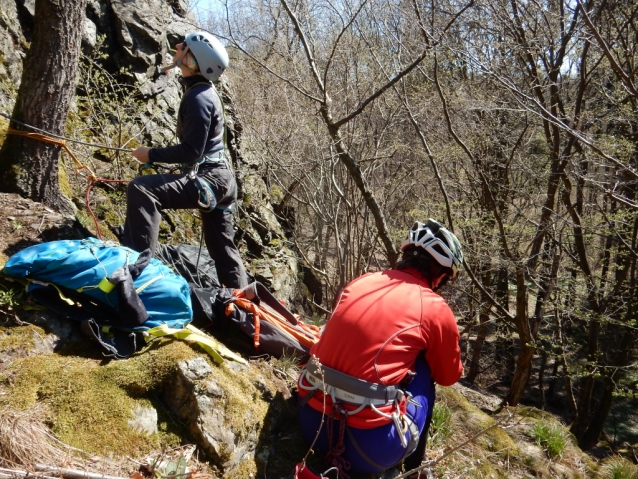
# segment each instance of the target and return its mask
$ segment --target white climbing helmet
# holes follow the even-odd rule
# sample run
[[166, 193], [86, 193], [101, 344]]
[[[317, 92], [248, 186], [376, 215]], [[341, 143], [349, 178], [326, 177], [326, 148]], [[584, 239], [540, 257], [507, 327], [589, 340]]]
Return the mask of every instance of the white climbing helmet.
[[224, 47], [216, 37], [207, 32], [200, 31], [191, 33], [185, 36], [184, 45], [186, 51], [191, 51], [197, 61], [200, 72], [206, 79], [213, 82], [217, 81], [229, 64], [229, 57]]
[[184, 53], [177, 61], [158, 69], [160, 74], [178, 66], [182, 66], [184, 59], [189, 51], [193, 54], [199, 68], [199, 72], [208, 80], [213, 82], [217, 81], [229, 64], [229, 57], [224, 47], [217, 38], [207, 32], [201, 31], [189, 33], [185, 38], [183, 44], [183, 49]]
[[441, 265], [451, 269], [453, 273], [451, 279], [456, 279], [461, 265], [463, 261], [463, 255], [460, 243], [455, 235], [438, 222], [432, 219], [428, 219], [427, 223], [416, 222], [408, 232], [408, 234], [401, 246], [401, 251], [405, 251], [409, 246], [416, 246], [424, 249]]

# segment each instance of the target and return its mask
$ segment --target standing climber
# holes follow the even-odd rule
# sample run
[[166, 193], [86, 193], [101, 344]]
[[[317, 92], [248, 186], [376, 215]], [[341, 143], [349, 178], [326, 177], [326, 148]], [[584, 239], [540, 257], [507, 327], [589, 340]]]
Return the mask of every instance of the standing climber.
[[434, 292], [451, 280], [455, 280], [463, 260], [461, 248], [456, 236], [431, 218], [425, 224], [418, 222], [411, 228], [401, 247], [403, 257], [392, 270], [366, 274], [354, 280], [344, 288], [318, 343], [310, 351], [312, 358], [302, 372], [298, 383], [300, 403], [299, 416], [304, 436], [310, 444], [315, 438], [325, 410], [323, 425], [316, 444], [317, 448], [326, 454], [326, 460], [345, 474], [349, 472], [364, 474], [383, 472], [403, 461], [406, 470], [418, 467], [424, 458], [428, 431], [435, 398], [435, 383], [448, 386], [458, 381], [462, 373], [458, 330], [453, 313], [442, 297]]
[[180, 105], [177, 118], [177, 133], [179, 144], [164, 148], [139, 147], [131, 152], [140, 163], [164, 163], [181, 164], [183, 174], [158, 174], [138, 177], [129, 183], [127, 194], [127, 213], [123, 234], [123, 244], [140, 252], [148, 248], [155, 253], [158, 237], [162, 209], [200, 209], [205, 242], [209, 252], [215, 263], [220, 282], [226, 287], [241, 288], [247, 286], [246, 273], [234, 241], [234, 234], [232, 214], [237, 195], [237, 184], [224, 151], [224, 118], [222, 101], [212, 83], [217, 81], [229, 63], [227, 52], [217, 38], [206, 32], [194, 32], [187, 35], [182, 43], [177, 44], [172, 64], [163, 71], [178, 66], [182, 74], [180, 81], [185, 89]]

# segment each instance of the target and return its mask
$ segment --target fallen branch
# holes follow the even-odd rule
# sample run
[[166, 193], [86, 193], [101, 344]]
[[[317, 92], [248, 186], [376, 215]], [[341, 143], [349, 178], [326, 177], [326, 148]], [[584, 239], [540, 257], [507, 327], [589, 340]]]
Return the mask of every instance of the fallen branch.
[[129, 479], [124, 477], [112, 476], [99, 473], [92, 473], [85, 471], [61, 468], [43, 465], [36, 465], [35, 467], [36, 471], [56, 474], [65, 479]]
[[42, 475], [34, 474], [31, 472], [19, 470], [3, 468], [0, 468], [0, 478], [8, 478], [25, 477], [43, 479], [60, 479], [54, 477]]

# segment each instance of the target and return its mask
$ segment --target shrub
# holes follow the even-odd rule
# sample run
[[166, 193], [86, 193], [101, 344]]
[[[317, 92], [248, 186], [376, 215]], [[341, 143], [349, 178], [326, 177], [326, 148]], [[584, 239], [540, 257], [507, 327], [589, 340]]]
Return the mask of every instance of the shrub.
[[535, 440], [536, 444], [543, 448], [551, 459], [561, 458], [567, 443], [567, 435], [564, 429], [558, 425], [549, 425], [538, 421], [533, 427], [532, 432], [532, 436]]
[[638, 479], [638, 467], [622, 457], [613, 457], [607, 460], [606, 460], [601, 472], [602, 472], [601, 476], [610, 479]]
[[438, 401], [434, 406], [432, 415], [432, 419], [429, 432], [431, 442], [433, 446], [439, 445], [443, 445], [451, 435], [452, 431], [451, 423], [452, 411], [448, 406]]

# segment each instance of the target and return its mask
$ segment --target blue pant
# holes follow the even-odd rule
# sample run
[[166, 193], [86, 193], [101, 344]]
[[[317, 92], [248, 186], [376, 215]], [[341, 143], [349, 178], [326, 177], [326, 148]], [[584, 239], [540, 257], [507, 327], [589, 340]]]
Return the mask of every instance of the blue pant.
[[[351, 465], [347, 472], [364, 474], [381, 472], [394, 466], [405, 458], [406, 450], [402, 445], [393, 421], [386, 425], [371, 429], [360, 429], [348, 426], [344, 438], [345, 450], [341, 456]], [[423, 356], [419, 355], [415, 363], [416, 376], [404, 389], [412, 394], [412, 400], [408, 403], [406, 415], [417, 425], [421, 437], [427, 434], [427, 427], [431, 416], [435, 398], [435, 390], [428, 365]], [[300, 426], [305, 439], [310, 445], [315, 438], [321, 421], [322, 413], [306, 404], [299, 409]], [[326, 454], [338, 440], [340, 421], [334, 420], [333, 427], [333, 444], [329, 446], [327, 428], [328, 418], [326, 417], [320, 434], [315, 444], [315, 448]], [[423, 455], [425, 447], [417, 447], [415, 454]], [[407, 441], [411, 440], [409, 430], [406, 434]], [[424, 442], [420, 445], [425, 446], [425, 437]], [[420, 456], [416, 462], [420, 463]]]

